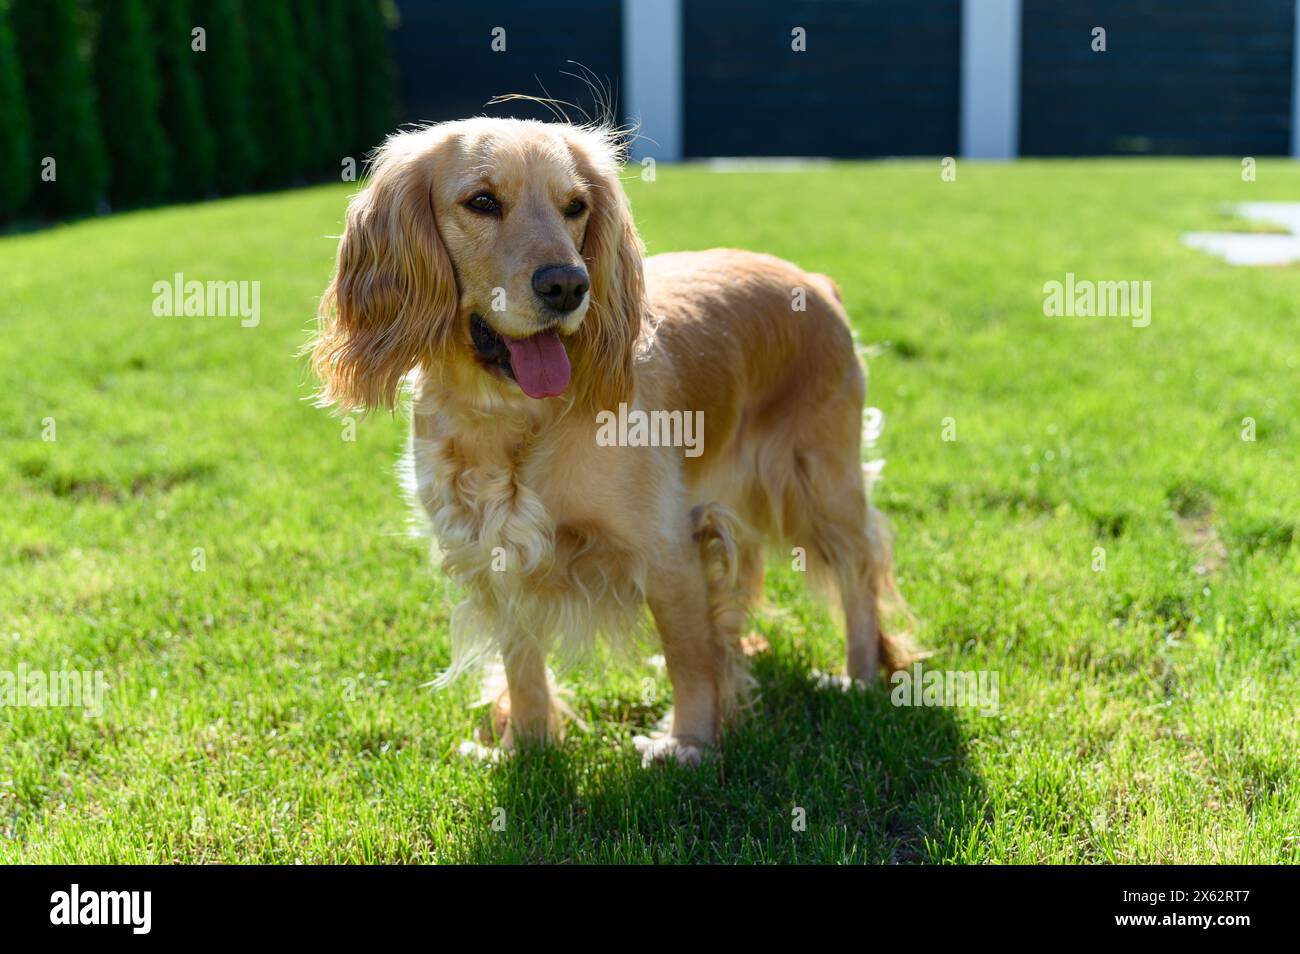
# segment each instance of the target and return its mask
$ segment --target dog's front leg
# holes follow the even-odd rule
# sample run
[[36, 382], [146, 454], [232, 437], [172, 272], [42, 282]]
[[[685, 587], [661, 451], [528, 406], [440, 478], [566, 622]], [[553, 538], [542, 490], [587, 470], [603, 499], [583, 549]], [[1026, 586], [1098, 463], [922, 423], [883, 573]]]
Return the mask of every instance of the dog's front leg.
[[712, 623], [704, 571], [698, 552], [691, 546], [675, 554], [672, 564], [651, 570], [647, 599], [660, 636], [673, 693], [673, 707], [668, 734], [652, 738], [637, 736], [636, 743], [646, 763], [671, 759], [686, 764], [698, 764], [705, 749], [715, 742], [721, 719], [721, 690], [727, 663], [726, 651], [716, 637]]
[[509, 718], [507, 730], [501, 740], [504, 747], [517, 748], [522, 745], [541, 744], [557, 739], [560, 731], [559, 713], [553, 703], [547, 677], [545, 649], [534, 640], [524, 639], [507, 648], [504, 660], [508, 691]]

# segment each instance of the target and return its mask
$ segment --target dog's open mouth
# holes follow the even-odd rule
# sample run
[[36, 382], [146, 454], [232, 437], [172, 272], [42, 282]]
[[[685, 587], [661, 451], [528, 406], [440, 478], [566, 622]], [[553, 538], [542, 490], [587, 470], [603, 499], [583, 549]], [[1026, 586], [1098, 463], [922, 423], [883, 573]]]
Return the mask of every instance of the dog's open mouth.
[[554, 330], [544, 331], [526, 338], [512, 338], [499, 334], [478, 313], [471, 314], [471, 334], [477, 355], [486, 367], [498, 369], [509, 378], [513, 379], [528, 396], [538, 398], [557, 396], [567, 389], [570, 379], [571, 370], [567, 354], [558, 333]]

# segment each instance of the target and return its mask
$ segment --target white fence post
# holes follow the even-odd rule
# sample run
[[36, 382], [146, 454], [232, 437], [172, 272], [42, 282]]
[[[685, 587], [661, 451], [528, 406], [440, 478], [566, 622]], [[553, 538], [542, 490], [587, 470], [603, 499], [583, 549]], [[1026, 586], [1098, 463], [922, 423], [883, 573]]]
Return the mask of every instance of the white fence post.
[[625, 115], [631, 120], [640, 122], [640, 132], [645, 138], [634, 143], [631, 150], [635, 158], [650, 156], [657, 161], [676, 161], [682, 158], [682, 45], [681, 0], [623, 0], [622, 9], [624, 80], [623, 98]]
[[1300, 158], [1300, 0], [1297, 0], [1296, 5], [1293, 33], [1293, 64], [1292, 87], [1291, 116], [1291, 156]]
[[1019, 98], [1021, 39], [1021, 0], [963, 0], [962, 16], [960, 150], [963, 157], [986, 159], [1013, 159], [1019, 153]]

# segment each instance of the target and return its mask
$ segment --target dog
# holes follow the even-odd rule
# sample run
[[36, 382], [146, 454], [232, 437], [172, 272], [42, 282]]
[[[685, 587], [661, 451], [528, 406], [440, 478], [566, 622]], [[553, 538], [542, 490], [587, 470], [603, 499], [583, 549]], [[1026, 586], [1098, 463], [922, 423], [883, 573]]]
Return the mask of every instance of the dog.
[[[806, 554], [807, 569], [839, 595], [846, 633], [848, 679], [869, 684], [882, 667], [903, 668], [914, 655], [906, 631], [886, 626], [885, 614], [899, 602], [885, 518], [869, 503], [861, 452], [866, 375], [833, 280], [769, 255], [726, 249], [645, 256], [619, 176], [622, 156], [617, 132], [605, 127], [477, 117], [395, 133], [373, 155], [368, 183], [349, 203], [334, 276], [323, 297], [311, 353], [322, 404], [354, 409], [394, 408], [406, 386], [411, 392], [411, 460], [415, 489], [443, 555], [443, 568], [469, 595], [453, 614], [451, 678], [499, 656], [509, 692], [498, 703], [509, 718], [499, 743], [506, 749], [560, 738], [563, 708], [548, 677], [548, 655], [581, 651], [597, 636], [636, 630], [651, 612], [672, 686], [673, 708], [660, 733], [635, 740], [645, 760], [696, 764], [745, 705], [751, 683], [739, 645], [749, 609], [761, 598], [766, 548]], [[637, 412], [674, 423], [678, 412], [705, 425], [693, 456], [669, 440], [599, 440], [612, 414]]]

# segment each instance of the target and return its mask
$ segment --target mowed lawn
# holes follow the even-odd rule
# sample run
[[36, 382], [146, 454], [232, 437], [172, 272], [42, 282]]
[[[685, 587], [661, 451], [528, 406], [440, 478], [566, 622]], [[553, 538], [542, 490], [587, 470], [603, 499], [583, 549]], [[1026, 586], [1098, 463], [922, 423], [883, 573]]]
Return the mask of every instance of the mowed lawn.
[[[312, 406], [301, 346], [330, 269], [350, 184], [125, 215], [0, 240], [0, 670], [103, 670], [109, 685], [102, 717], [52, 707], [0, 709], [0, 862], [1300, 862], [1300, 329], [1300, 268], [1236, 269], [1178, 244], [1181, 231], [1235, 227], [1223, 203], [1300, 197], [1300, 167], [1263, 160], [1255, 183], [1242, 182], [1238, 160], [962, 163], [955, 182], [941, 182], [938, 161], [844, 164], [798, 173], [717, 174], [700, 168], [660, 168], [657, 182], [627, 184], [651, 252], [728, 245], [770, 251], [836, 277], [863, 343], [875, 344], [868, 401], [887, 418], [879, 452], [889, 461], [876, 500], [897, 526], [897, 568], [933, 668], [998, 673], [999, 709], [893, 707], [886, 686], [847, 695], [816, 690], [809, 669], [842, 671], [842, 634], [778, 553], [769, 572], [757, 712], [702, 770], [642, 769], [631, 742], [671, 705], [669, 683], [651, 667], [596, 659], [563, 677], [588, 731], [574, 729], [560, 749], [490, 767], [461, 760], [456, 749], [480, 721], [475, 684], [436, 693], [425, 686], [448, 661], [448, 615], [458, 596], [431, 565], [428, 541], [412, 536], [393, 472], [406, 435], [403, 415], [372, 414], [354, 429]], [[154, 318], [152, 284], [180, 272], [188, 279], [260, 281], [260, 325], [244, 329], [237, 318]], [[1151, 281], [1152, 321], [1045, 317], [1043, 284], [1076, 279]]]

